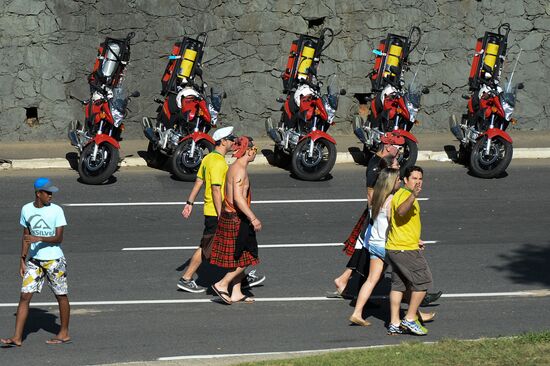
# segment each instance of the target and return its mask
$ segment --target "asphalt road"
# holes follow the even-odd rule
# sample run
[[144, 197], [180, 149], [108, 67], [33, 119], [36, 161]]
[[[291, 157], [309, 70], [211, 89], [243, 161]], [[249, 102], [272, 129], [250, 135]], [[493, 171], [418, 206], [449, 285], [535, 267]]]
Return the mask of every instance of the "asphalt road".
[[[48, 174], [61, 189], [54, 199], [63, 205], [68, 222], [63, 247], [69, 263], [70, 298], [73, 303], [71, 325], [72, 344], [54, 347], [43, 343], [56, 332], [57, 306], [33, 306], [27, 326], [24, 347], [16, 349], [0, 349], [0, 364], [25, 365], [38, 360], [66, 365], [154, 360], [158, 357], [305, 350], [387, 344], [416, 339], [411, 336], [387, 337], [384, 326], [388, 316], [387, 302], [377, 299], [378, 307], [369, 307], [365, 313], [374, 325], [367, 328], [349, 326], [347, 319], [352, 310], [349, 301], [322, 299], [326, 291], [333, 289], [332, 279], [344, 269], [347, 258], [337, 246], [283, 247], [287, 244], [338, 243], [344, 241], [364, 206], [364, 202], [258, 203], [252, 207], [265, 226], [258, 238], [260, 244], [279, 244], [280, 248], [260, 248], [261, 263], [257, 268], [269, 278], [252, 292], [260, 301], [252, 305], [238, 304], [226, 306], [210, 301], [213, 297], [207, 294], [195, 295], [177, 291], [175, 283], [192, 250], [126, 251], [122, 248], [182, 246], [196, 246], [202, 231], [202, 206], [196, 206], [190, 221], [180, 217], [182, 204], [83, 207], [66, 204], [116, 202], [121, 203], [184, 202], [193, 184], [173, 180], [164, 172], [137, 168], [120, 170], [113, 185], [86, 186], [77, 182], [77, 173], [69, 171], [1, 171], [0, 232], [0, 337], [12, 335], [20, 282], [17, 272], [21, 232], [18, 222], [21, 205], [33, 199], [32, 181], [39, 175]], [[437, 287], [452, 296], [442, 298], [434, 308], [438, 313], [437, 320], [429, 325], [430, 334], [421, 340], [430, 341], [449, 337], [466, 338], [505, 335], [550, 328], [550, 297], [472, 296], [480, 294], [550, 289], [550, 240], [545, 229], [550, 221], [549, 161], [513, 161], [506, 178], [485, 180], [468, 176], [464, 168], [446, 163], [426, 163], [422, 206], [423, 240], [437, 241], [425, 250]], [[333, 170], [333, 178], [324, 182], [302, 182], [289, 177], [288, 172], [271, 167], [252, 167], [253, 201], [316, 199], [321, 200], [359, 199], [364, 197], [364, 166], [340, 165]], [[208, 285], [223, 273], [204, 265], [199, 272], [199, 284]], [[37, 303], [56, 301], [48, 288], [33, 299]], [[387, 279], [377, 289], [378, 296], [387, 293]], [[158, 300], [190, 300], [178, 303], [147, 303]], [[113, 301], [131, 301], [136, 303], [113, 304]]]

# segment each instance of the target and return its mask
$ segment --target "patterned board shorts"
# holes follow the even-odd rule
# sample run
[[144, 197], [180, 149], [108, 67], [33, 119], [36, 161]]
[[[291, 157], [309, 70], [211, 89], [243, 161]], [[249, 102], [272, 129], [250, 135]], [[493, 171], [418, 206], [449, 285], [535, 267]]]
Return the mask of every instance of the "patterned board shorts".
[[47, 278], [49, 287], [51, 288], [55, 295], [65, 295], [68, 293], [67, 274], [66, 269], [67, 265], [64, 257], [53, 260], [43, 260], [31, 259], [26, 262], [26, 270], [23, 279], [21, 290], [22, 293], [40, 293], [44, 283], [45, 278]]

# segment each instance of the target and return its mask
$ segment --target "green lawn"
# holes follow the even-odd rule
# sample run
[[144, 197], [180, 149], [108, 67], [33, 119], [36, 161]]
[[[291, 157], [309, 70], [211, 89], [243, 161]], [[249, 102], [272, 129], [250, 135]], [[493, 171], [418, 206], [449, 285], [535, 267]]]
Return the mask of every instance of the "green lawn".
[[319, 356], [305, 357], [283, 360], [267, 361], [252, 363], [244, 363], [239, 365], [269, 366], [280, 365], [312, 366], [331, 365], [351, 365], [355, 366], [364, 365], [493, 365], [550, 365], [550, 330], [540, 333], [531, 333], [513, 337], [505, 337], [493, 339], [483, 339], [472, 341], [446, 340], [431, 344], [423, 344], [419, 342], [407, 342], [397, 346], [353, 351], [347, 351], [328, 353]]

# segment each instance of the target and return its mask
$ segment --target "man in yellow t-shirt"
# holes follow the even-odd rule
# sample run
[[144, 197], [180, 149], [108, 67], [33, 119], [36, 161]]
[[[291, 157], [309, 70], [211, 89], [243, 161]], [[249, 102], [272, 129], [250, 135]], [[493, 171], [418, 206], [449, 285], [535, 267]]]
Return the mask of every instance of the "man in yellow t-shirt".
[[216, 143], [214, 150], [204, 157], [197, 173], [197, 177], [182, 212], [182, 216], [186, 219], [190, 217], [193, 207], [194, 202], [203, 185], [205, 185], [204, 202], [204, 230], [200, 245], [195, 251], [186, 270], [178, 281], [177, 286], [182, 290], [194, 293], [204, 292], [205, 288], [198, 286], [193, 279], [195, 273], [202, 262], [203, 257], [208, 260], [210, 256], [211, 242], [216, 231], [218, 220], [221, 210], [224, 194], [225, 179], [228, 166], [225, 160], [225, 155], [233, 150], [234, 142], [236, 138], [233, 134], [233, 127], [225, 127], [216, 130], [212, 137]]
[[[419, 307], [428, 289], [432, 284], [432, 275], [427, 262], [423, 255], [424, 244], [420, 239], [421, 230], [420, 207], [416, 199], [422, 190], [423, 176], [423, 170], [416, 165], [406, 169], [404, 176], [405, 185], [396, 192], [392, 200], [390, 228], [386, 245], [386, 254], [392, 266], [392, 273], [390, 299], [390, 306], [391, 318], [387, 333], [391, 335], [403, 333], [404, 330], [417, 335], [426, 335], [428, 331], [419, 321], [416, 315]], [[405, 291], [411, 291], [410, 300], [408, 310], [404, 318], [400, 321], [400, 305]]]

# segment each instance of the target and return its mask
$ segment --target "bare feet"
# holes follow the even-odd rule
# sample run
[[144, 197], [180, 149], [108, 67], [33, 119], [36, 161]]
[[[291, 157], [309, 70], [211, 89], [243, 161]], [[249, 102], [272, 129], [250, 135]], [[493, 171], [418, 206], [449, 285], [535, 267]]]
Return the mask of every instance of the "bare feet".
[[54, 345], [58, 345], [67, 344], [72, 342], [70, 337], [62, 338], [58, 336], [46, 341], [47, 344]]
[[22, 343], [19, 339], [19, 341], [17, 341], [12, 338], [2, 338], [0, 341], [2, 347], [20, 347]]
[[371, 323], [365, 320], [360, 317], [355, 317], [357, 316], [354, 315], [350, 316], [349, 321], [353, 324], [361, 326], [370, 326], [371, 324]]
[[339, 294], [343, 294], [342, 293], [345, 289], [347, 285], [347, 282], [342, 281], [339, 276], [339, 278], [334, 279], [334, 283]]

